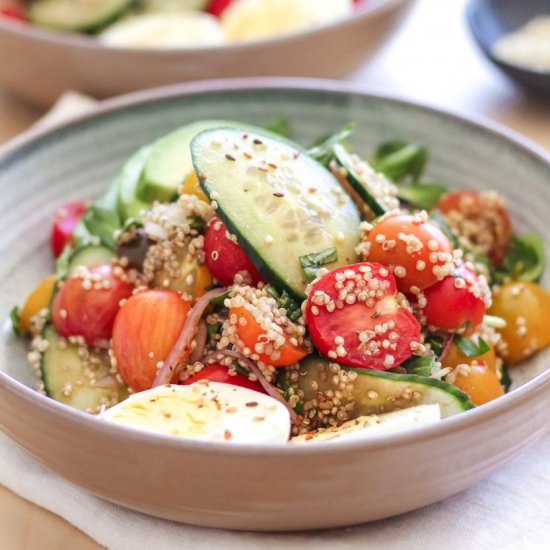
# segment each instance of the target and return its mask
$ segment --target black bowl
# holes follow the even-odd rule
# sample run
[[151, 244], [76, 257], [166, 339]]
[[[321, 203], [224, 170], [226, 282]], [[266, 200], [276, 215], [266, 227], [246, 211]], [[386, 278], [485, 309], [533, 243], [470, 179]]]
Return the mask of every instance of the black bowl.
[[489, 59], [509, 76], [526, 87], [543, 93], [550, 98], [550, 72], [541, 72], [521, 67], [507, 63], [495, 57], [492, 52], [493, 46], [498, 39], [504, 35], [517, 30], [538, 15], [550, 15], [550, 0], [469, 0], [466, 10], [466, 16], [472, 33], [478, 45]]

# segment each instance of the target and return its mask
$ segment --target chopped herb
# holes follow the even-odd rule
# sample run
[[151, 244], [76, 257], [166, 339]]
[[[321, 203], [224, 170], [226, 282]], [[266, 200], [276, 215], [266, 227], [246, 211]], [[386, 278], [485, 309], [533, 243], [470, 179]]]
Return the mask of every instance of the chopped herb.
[[300, 264], [307, 280], [310, 281], [314, 279], [317, 275], [318, 270], [323, 266], [329, 264], [338, 260], [337, 252], [335, 246], [316, 253], [313, 253], [299, 257]]
[[133, 230], [139, 229], [143, 227], [143, 222], [135, 218], [128, 218], [124, 223], [121, 228], [121, 232], [127, 232]]
[[82, 218], [83, 223], [92, 236], [98, 237], [103, 244], [112, 249], [115, 245], [114, 232], [120, 228], [120, 220], [118, 214], [112, 210], [93, 205], [87, 209]]
[[410, 204], [419, 208], [429, 210], [435, 206], [443, 194], [447, 192], [448, 190], [447, 186], [437, 183], [419, 183], [421, 184], [405, 185], [398, 185], [398, 197]]
[[206, 228], [206, 223], [203, 218], [197, 215], [191, 215], [190, 218], [190, 228], [199, 232], [200, 233], [204, 233], [204, 232]]
[[512, 380], [510, 375], [509, 368], [506, 364], [502, 366], [500, 382], [503, 387], [505, 392], [508, 393], [510, 390], [512, 384]]
[[57, 258], [56, 263], [56, 276], [57, 280], [61, 280], [65, 279], [68, 273], [70, 260], [74, 251], [74, 247], [70, 244], [67, 244], [63, 250], [62, 254]]
[[494, 277], [497, 282], [503, 282], [508, 279], [526, 281], [538, 281], [542, 274], [545, 264], [545, 254], [543, 241], [540, 236], [535, 233], [528, 233], [520, 237], [513, 235], [511, 243], [506, 256], [494, 273]]
[[207, 333], [208, 337], [211, 337], [217, 334], [218, 334], [221, 329], [222, 323], [218, 322], [219, 323], [213, 323], [207, 324]]
[[412, 374], [420, 376], [430, 377], [432, 373], [433, 368], [437, 360], [436, 354], [432, 354], [424, 356], [413, 356], [401, 365], [406, 369], [408, 374]]
[[242, 375], [248, 378], [250, 374], [250, 373], [247, 369], [243, 367], [237, 362], [236, 361], [233, 365], [236, 371], [237, 372]]
[[464, 355], [469, 358], [474, 358], [482, 355], [486, 353], [490, 350], [490, 346], [487, 343], [482, 337], [478, 337], [477, 343], [470, 338], [459, 334], [455, 334], [453, 341]]
[[291, 134], [290, 127], [288, 119], [281, 117], [273, 117], [264, 124], [264, 128], [269, 131], [279, 135], [285, 138], [289, 138]]
[[425, 338], [425, 343], [428, 344], [437, 357], [440, 357], [445, 348], [447, 336], [441, 334], [429, 333]]
[[20, 336], [22, 332], [21, 328], [20, 317], [20, 310], [18, 306], [15, 306], [11, 309], [10, 314], [10, 318], [12, 326], [12, 330], [13, 332], [16, 336]]
[[353, 132], [354, 127], [354, 123], [349, 123], [334, 134], [321, 138], [313, 147], [308, 150], [308, 155], [316, 160], [325, 166], [329, 165], [334, 156], [333, 148], [336, 144], [340, 144], [347, 148], [347, 140]]
[[372, 159], [371, 163], [374, 168], [388, 177], [392, 181], [397, 182], [407, 177], [413, 182], [418, 182], [425, 168], [428, 157], [428, 153], [426, 147], [399, 141], [394, 141], [381, 144], [376, 150]]
[[229, 292], [228, 291], [220, 295], [215, 297], [210, 300], [210, 305], [217, 306], [223, 306], [225, 301], [229, 296]]
[[266, 287], [266, 291], [277, 301], [277, 305], [281, 308], [283, 308], [286, 310], [288, 318], [293, 321], [296, 321], [302, 316], [300, 304], [297, 302], [284, 290], [280, 292], [272, 286], [270, 285]]

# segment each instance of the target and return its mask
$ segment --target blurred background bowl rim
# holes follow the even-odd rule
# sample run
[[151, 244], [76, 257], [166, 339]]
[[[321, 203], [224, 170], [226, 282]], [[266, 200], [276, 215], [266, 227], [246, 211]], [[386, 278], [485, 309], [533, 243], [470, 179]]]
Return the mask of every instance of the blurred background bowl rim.
[[504, 71], [522, 73], [525, 77], [547, 80], [550, 84], [550, 70], [545, 71], [529, 68], [521, 65], [513, 64], [501, 58], [494, 55], [492, 48], [495, 42], [488, 44], [481, 30], [477, 24], [476, 19], [480, 3], [485, 0], [468, 0], [465, 9], [466, 18], [470, 32], [479, 48], [484, 53], [487, 58]]
[[[314, 92], [369, 98], [407, 107], [441, 116], [509, 143], [526, 155], [546, 165], [550, 173], [550, 152], [511, 129], [477, 115], [466, 114], [459, 111], [433, 105], [401, 96], [373, 91], [361, 84], [336, 80], [293, 77], [247, 77], [179, 83], [126, 94], [103, 101], [90, 111], [47, 127], [32, 128], [0, 147], [0, 165], [16, 162], [19, 155], [31, 151], [61, 131], [79, 131], [78, 127], [90, 120], [109, 116], [113, 113], [140, 106], [197, 94], [259, 90]], [[280, 456], [293, 455], [307, 455], [317, 453], [340, 454], [355, 450], [367, 452], [371, 449], [392, 448], [411, 443], [435, 439], [451, 432], [459, 432], [480, 423], [494, 420], [504, 412], [522, 404], [550, 386], [550, 367], [509, 393], [483, 406], [453, 416], [435, 424], [392, 434], [375, 435], [364, 441], [324, 441], [313, 444], [273, 444], [249, 445], [178, 439], [171, 436], [146, 432], [108, 422], [54, 400], [27, 386], [0, 369], [0, 388], [25, 401], [31, 401], [46, 413], [68, 418], [84, 428], [130, 439], [136, 442], [168, 446], [183, 450], [187, 448], [206, 453], [221, 452], [233, 455], [260, 456], [266, 453]]]
[[83, 33], [59, 31], [38, 26], [31, 23], [21, 23], [0, 17], [0, 33], [8, 33], [24, 39], [30, 39], [41, 42], [47, 42], [52, 45], [73, 47], [82, 50], [89, 50], [103, 52], [127, 53], [131, 55], [174, 56], [189, 54], [201, 55], [223, 52], [237, 52], [253, 50], [259, 48], [277, 47], [297, 40], [317, 37], [333, 30], [340, 30], [352, 24], [356, 20], [367, 20], [372, 17], [376, 17], [399, 8], [415, 0], [365, 0], [362, 5], [354, 6], [352, 14], [339, 19], [303, 30], [299, 30], [261, 39], [201, 47], [161, 48], [140, 48], [111, 46], [103, 44], [94, 36]]

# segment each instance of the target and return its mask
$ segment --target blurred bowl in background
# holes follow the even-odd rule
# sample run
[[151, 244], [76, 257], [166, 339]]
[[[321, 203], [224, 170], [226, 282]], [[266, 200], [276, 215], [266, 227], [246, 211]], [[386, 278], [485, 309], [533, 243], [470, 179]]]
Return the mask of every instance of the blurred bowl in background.
[[365, 0], [350, 17], [313, 29], [253, 42], [204, 48], [154, 50], [105, 47], [92, 37], [51, 31], [29, 25], [0, 20], [0, 51], [2, 55], [0, 66], [0, 84], [19, 96], [44, 105], [52, 104], [65, 90], [76, 90], [100, 99], [141, 89], [184, 81], [224, 77], [260, 75], [291, 75], [329, 77], [336, 78], [348, 74], [374, 53], [410, 0]]
[[546, 94], [550, 91], [550, 71], [539, 71], [507, 62], [494, 54], [494, 44], [504, 36], [519, 29], [536, 17], [542, 15], [550, 15], [550, 0], [470, 0], [467, 6], [466, 15], [470, 29], [477, 43], [486, 56], [497, 66], [510, 77], [527, 88]]

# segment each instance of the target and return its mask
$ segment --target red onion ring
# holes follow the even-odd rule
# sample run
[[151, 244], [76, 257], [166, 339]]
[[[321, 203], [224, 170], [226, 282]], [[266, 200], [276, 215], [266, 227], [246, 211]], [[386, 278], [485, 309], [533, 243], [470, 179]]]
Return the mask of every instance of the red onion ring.
[[199, 298], [189, 313], [183, 328], [174, 346], [164, 361], [162, 366], [157, 373], [153, 383], [152, 387], [169, 384], [179, 369], [188, 359], [192, 352], [191, 343], [197, 333], [202, 316], [208, 307], [211, 300], [224, 294], [227, 290], [223, 288], [216, 288], [208, 292]]
[[206, 344], [207, 338], [207, 326], [205, 321], [202, 318], [199, 323], [196, 335], [194, 339], [196, 344], [192, 352], [189, 357], [189, 363], [193, 363], [199, 360], [203, 356]]

